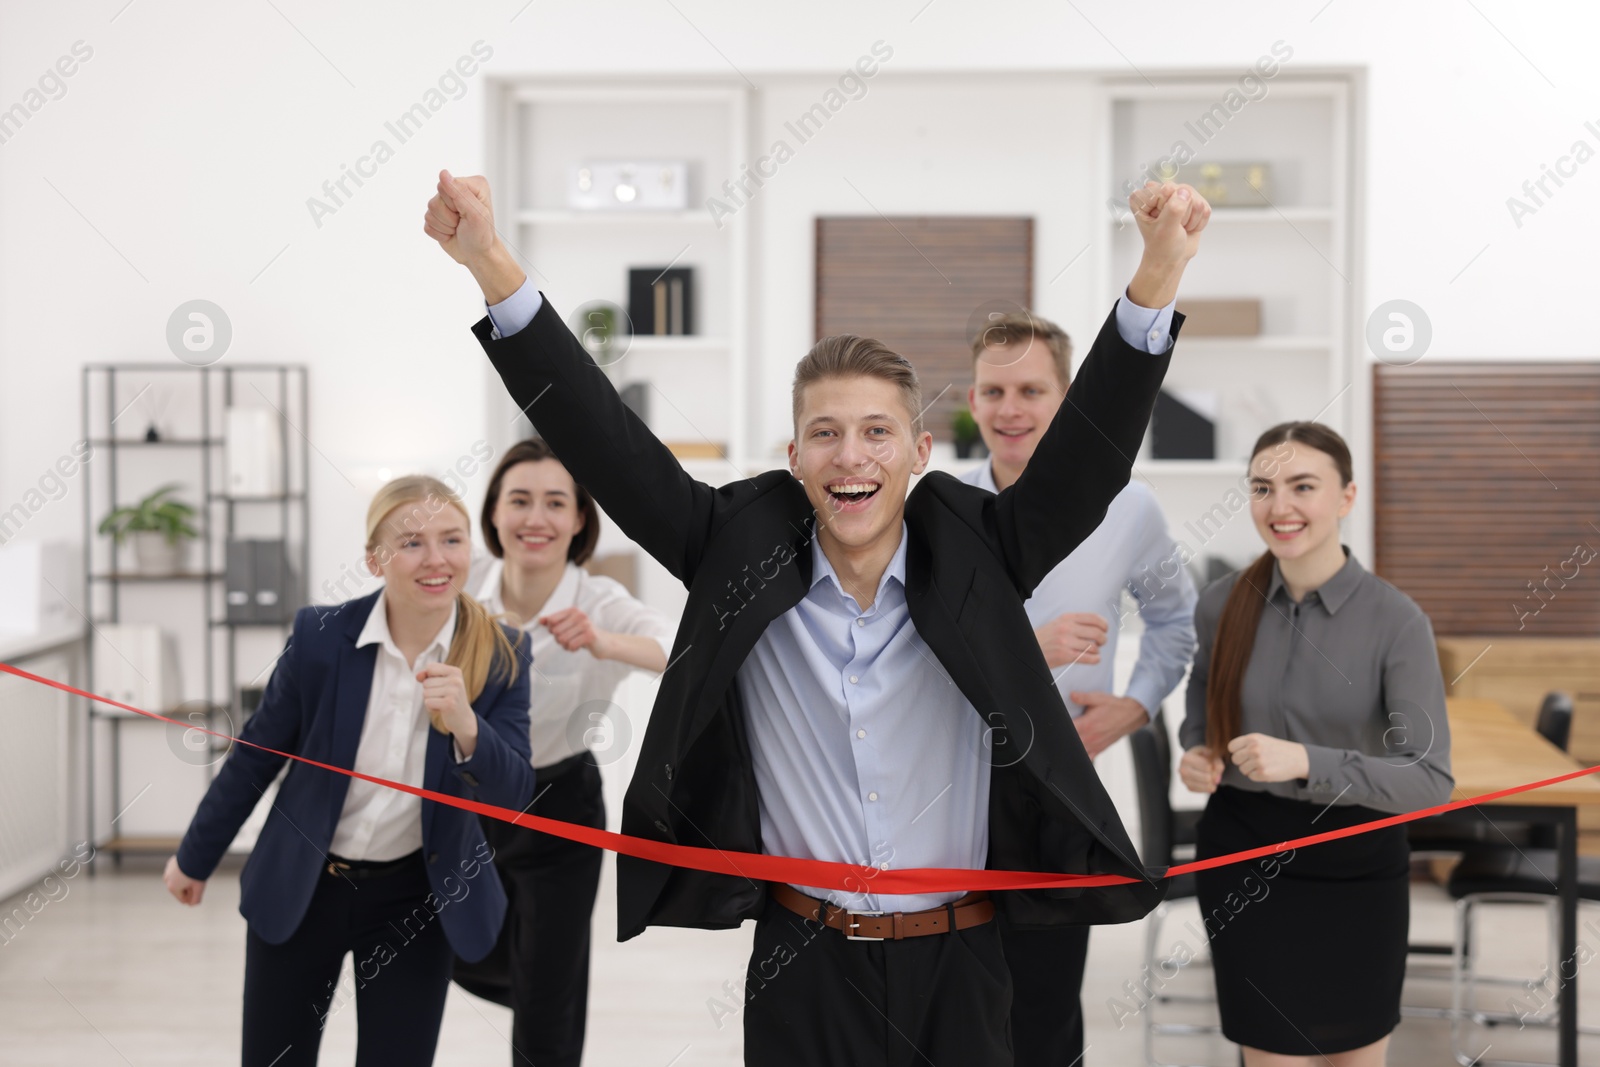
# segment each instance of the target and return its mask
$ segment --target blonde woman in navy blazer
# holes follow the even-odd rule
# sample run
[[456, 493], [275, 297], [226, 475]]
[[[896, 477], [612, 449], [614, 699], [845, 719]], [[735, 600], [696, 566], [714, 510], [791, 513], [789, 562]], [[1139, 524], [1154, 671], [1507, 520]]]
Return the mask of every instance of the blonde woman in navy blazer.
[[[353, 998], [358, 1016], [358, 1067], [431, 1064], [455, 955], [476, 960], [492, 949], [503, 921], [507, 902], [477, 815], [237, 744], [209, 788], [164, 876], [179, 902], [195, 905], [231, 841], [286, 761], [290, 765], [242, 876], [240, 911], [248, 921], [242, 1064], [279, 1067], [315, 1064], [325, 1021]], [[463, 590], [470, 563], [470, 521], [465, 506], [437, 479], [410, 476], [386, 484], [368, 508], [367, 566], [386, 583], [380, 592], [335, 606], [301, 609], [260, 706], [244, 726], [241, 738], [278, 751], [520, 811], [533, 794], [528, 727], [529, 692], [526, 638], [495, 623]], [[354, 988], [336, 987], [345, 954], [354, 953]]]

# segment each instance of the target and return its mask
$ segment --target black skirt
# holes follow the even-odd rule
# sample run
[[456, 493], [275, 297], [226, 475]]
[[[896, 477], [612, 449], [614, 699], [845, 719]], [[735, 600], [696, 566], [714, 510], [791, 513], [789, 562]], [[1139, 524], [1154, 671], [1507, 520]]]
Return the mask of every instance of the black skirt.
[[[1236, 1044], [1283, 1055], [1317, 1056], [1358, 1049], [1381, 1039], [1398, 1025], [1409, 928], [1409, 847], [1404, 826], [1394, 826], [1304, 848], [1275, 857], [1203, 871], [1196, 875], [1198, 901], [1213, 959], [1219, 1011], [1224, 1035]], [[1380, 819], [1389, 814], [1358, 806], [1328, 806], [1223, 786], [1212, 796], [1198, 825], [1197, 857], [1203, 859]]]

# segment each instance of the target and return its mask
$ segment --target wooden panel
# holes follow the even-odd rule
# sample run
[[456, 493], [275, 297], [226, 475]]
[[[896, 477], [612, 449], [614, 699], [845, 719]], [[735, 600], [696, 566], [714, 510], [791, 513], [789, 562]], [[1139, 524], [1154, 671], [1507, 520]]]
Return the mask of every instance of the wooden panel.
[[1600, 636], [1600, 465], [1600, 363], [1429, 363], [1401, 368], [1376, 365], [1374, 382], [1375, 570], [1418, 601], [1440, 635]]
[[980, 217], [880, 217], [817, 218], [816, 227], [816, 338], [847, 333], [876, 337], [917, 367], [927, 408], [923, 421], [937, 440], [950, 440], [951, 415], [965, 403], [966, 391], [972, 380], [971, 320], [985, 305], [1030, 308], [1032, 300], [1033, 224], [1030, 218]]
[[[1561, 690], [1574, 697], [1574, 715], [1569, 751], [1580, 766], [1600, 766], [1600, 640], [1563, 638], [1484, 636], [1440, 637], [1437, 644], [1449, 699], [1474, 699], [1494, 701], [1531, 730], [1535, 725], [1538, 709], [1547, 692]], [[1600, 832], [1600, 808], [1580, 809], [1580, 829]]]

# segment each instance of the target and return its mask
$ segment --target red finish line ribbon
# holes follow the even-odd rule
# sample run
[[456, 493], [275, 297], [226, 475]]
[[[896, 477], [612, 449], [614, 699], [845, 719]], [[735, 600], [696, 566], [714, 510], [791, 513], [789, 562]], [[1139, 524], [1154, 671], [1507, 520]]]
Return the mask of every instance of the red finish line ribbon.
[[[887, 870], [854, 864], [727, 851], [648, 840], [531, 815], [342, 768], [182, 722], [1, 663], [0, 671], [70, 694], [278, 756], [516, 825], [628, 856], [679, 867], [760, 880], [858, 892], [864, 880], [870, 880], [876, 893], [907, 894], [963, 891], [1101, 887], [1137, 883], [1139, 879], [1116, 875], [1060, 874], [982, 869], [934, 868]], [[1596, 765], [1538, 781], [1416, 811], [1167, 868], [1166, 878], [1230, 865], [1398, 825], [1580, 778], [1600, 771]]]

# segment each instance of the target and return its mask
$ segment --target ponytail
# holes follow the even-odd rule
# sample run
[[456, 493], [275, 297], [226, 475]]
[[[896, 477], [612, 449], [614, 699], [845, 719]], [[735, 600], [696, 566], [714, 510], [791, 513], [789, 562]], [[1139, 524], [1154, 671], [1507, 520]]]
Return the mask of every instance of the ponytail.
[[479, 602], [463, 591], [457, 595], [457, 622], [446, 663], [461, 669], [469, 701], [477, 700], [491, 676], [504, 677], [509, 681], [515, 681], [519, 669], [516, 652], [501, 625], [493, 619]]
[[1206, 745], [1215, 756], [1224, 757], [1230, 743], [1239, 733], [1241, 718], [1241, 694], [1243, 677], [1250, 660], [1274, 565], [1274, 556], [1269, 550], [1261, 555], [1240, 574], [1228, 596], [1218, 622], [1210, 659], [1206, 690]]

